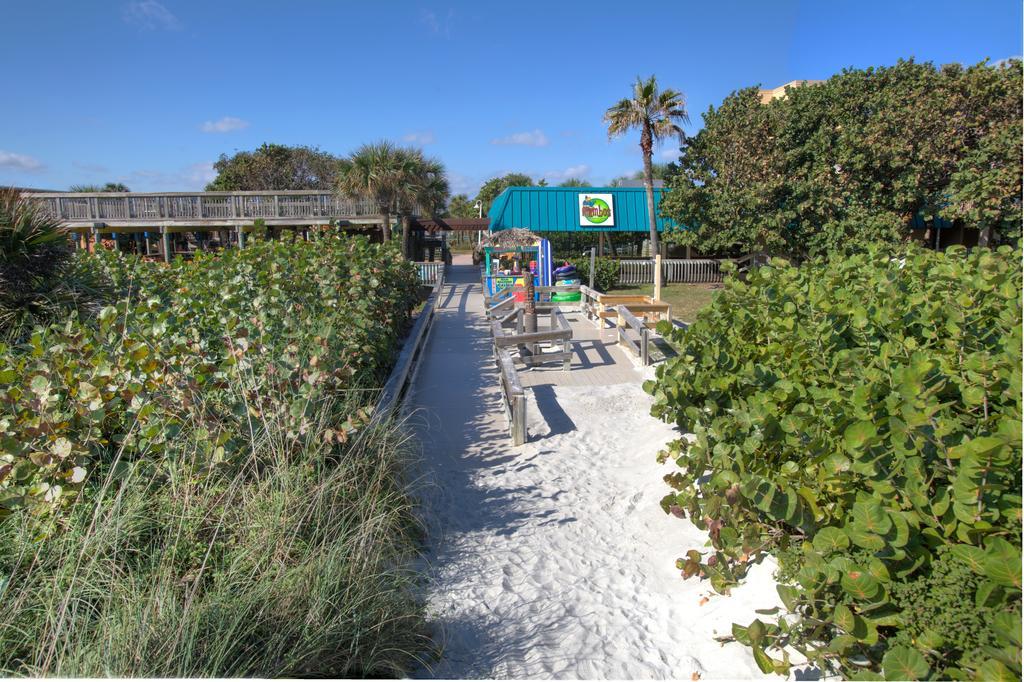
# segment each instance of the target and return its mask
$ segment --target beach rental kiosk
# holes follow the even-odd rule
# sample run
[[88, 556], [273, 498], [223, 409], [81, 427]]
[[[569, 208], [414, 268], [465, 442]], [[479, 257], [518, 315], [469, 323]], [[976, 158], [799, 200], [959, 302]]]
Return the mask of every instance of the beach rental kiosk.
[[535, 286], [548, 286], [551, 282], [551, 249], [549, 241], [539, 237], [526, 230], [509, 230], [490, 233], [483, 242], [484, 260], [484, 280], [487, 296], [493, 296], [501, 290], [516, 286], [525, 286], [527, 277], [532, 275]]

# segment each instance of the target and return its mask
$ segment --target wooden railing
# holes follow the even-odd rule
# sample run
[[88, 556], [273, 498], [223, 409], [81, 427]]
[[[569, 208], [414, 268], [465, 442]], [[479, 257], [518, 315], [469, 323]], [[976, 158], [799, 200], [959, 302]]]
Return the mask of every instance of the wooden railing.
[[444, 280], [443, 270], [434, 286], [433, 290], [416, 320], [410, 333], [405, 342], [394, 367], [383, 389], [374, 414], [374, 419], [385, 419], [395, 412], [404, 398], [408, 388], [415, 376], [435, 313], [436, 306]]
[[[619, 344], [628, 347], [641, 361], [641, 365], [645, 367], [650, 364], [649, 344], [650, 340], [650, 331], [646, 325], [629, 311], [625, 305], [616, 306], [617, 317], [616, 326]], [[630, 330], [638, 335], [638, 339], [630, 338]]]
[[327, 191], [278, 191], [270, 192], [123, 193], [25, 193], [26, 197], [39, 202], [50, 215], [67, 222], [111, 222], [148, 224], [171, 221], [239, 222], [260, 219], [280, 221], [290, 219], [303, 222], [375, 215], [379, 211], [371, 202], [347, 199]]
[[429, 286], [434, 286], [439, 280], [443, 278], [445, 270], [445, 263], [440, 260], [435, 262], [413, 262], [417, 268], [420, 282], [424, 285]]
[[495, 354], [496, 362], [500, 375], [503, 399], [503, 404], [509, 424], [510, 437], [514, 446], [522, 445], [527, 439], [526, 412], [526, 400], [524, 391], [508, 350], [504, 348], [495, 348]]

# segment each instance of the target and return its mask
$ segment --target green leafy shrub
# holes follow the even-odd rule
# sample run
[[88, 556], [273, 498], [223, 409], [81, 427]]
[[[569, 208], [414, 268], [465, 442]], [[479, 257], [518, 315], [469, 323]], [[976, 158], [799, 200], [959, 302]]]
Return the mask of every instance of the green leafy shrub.
[[[1021, 275], [1019, 251], [953, 248], [943, 254], [911, 248], [895, 256], [881, 248], [842, 258], [812, 260], [798, 269], [778, 259], [750, 273], [747, 284], [732, 278], [687, 331], [663, 329], [684, 352], [661, 367], [645, 388], [655, 396], [654, 415], [673, 420], [693, 437], [673, 442], [659, 457], [679, 467], [664, 478], [674, 491], [662, 500], [665, 511], [689, 517], [710, 536], [708, 553], [693, 549], [677, 562], [685, 577], [702, 575], [719, 591], [727, 591], [762, 554], [774, 553], [780, 561], [779, 594], [790, 614], [769, 625], [760, 621], [733, 630], [736, 638], [751, 645], [762, 671], [786, 672], [789, 660], [771, 658], [765, 651], [791, 644], [819, 665], [859, 678], [1020, 677], [1021, 511]], [[955, 617], [973, 608], [985, 617]], [[947, 631], [955, 618], [959, 633]]]
[[[594, 287], [601, 292], [606, 292], [618, 284], [619, 278], [619, 264], [617, 260], [606, 258], [595, 258], [595, 264]], [[590, 276], [590, 257], [577, 257], [567, 261], [575, 266], [580, 279], [583, 284], [588, 285]]]
[[0, 346], [0, 600], [0, 673], [30, 675], [195, 677], [200, 676], [402, 676], [428, 644], [406, 567], [415, 552], [416, 529], [402, 479], [408, 452], [399, 429], [374, 421], [369, 413], [419, 293], [415, 270], [392, 247], [323, 235], [312, 242], [252, 241], [251, 247], [164, 266], [106, 251], [82, 258], [84, 264], [109, 281], [121, 297], [95, 317], [36, 327], [26, 342]]
[[[343, 240], [327, 237], [309, 243], [256, 242], [250, 248], [199, 257], [167, 267], [108, 252], [97, 254], [109, 279], [126, 293], [115, 305], [104, 308], [94, 324], [73, 320], [36, 331], [25, 345], [0, 347], [0, 519], [18, 508], [41, 505], [44, 509], [74, 496], [92, 469], [116, 456], [149, 459], [156, 467], [175, 466], [163, 457], [167, 445], [182, 428], [177, 408], [202, 403], [202, 422], [191, 426], [208, 433], [208, 456], [230, 460], [238, 441], [223, 426], [226, 416], [246, 412], [258, 419], [273, 394], [287, 395], [295, 434], [307, 429], [307, 413], [324, 397], [380, 385], [417, 296], [416, 272], [394, 252], [361, 239]], [[250, 396], [226, 389], [227, 377], [240, 370], [252, 374]]]

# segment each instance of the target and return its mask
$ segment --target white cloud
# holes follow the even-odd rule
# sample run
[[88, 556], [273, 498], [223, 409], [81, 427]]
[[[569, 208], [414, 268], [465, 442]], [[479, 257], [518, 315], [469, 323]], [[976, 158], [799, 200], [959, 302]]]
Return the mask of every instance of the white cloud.
[[660, 152], [659, 155], [661, 159], [669, 161], [676, 161], [679, 157], [679, 152], [678, 148], [672, 148], [668, 149], [665, 149]]
[[124, 6], [122, 14], [124, 21], [145, 30], [154, 30], [158, 29], [169, 30], [179, 30], [182, 26], [178, 18], [157, 0], [134, 0]]
[[0, 150], [0, 167], [29, 172], [40, 172], [45, 169], [45, 165], [41, 162], [33, 157], [22, 154]]
[[549, 140], [543, 131], [539, 129], [531, 131], [516, 133], [500, 138], [491, 139], [491, 144], [500, 145], [520, 145], [538, 147], [543, 147], [549, 145]]
[[448, 177], [451, 193], [452, 195], [459, 194], [465, 194], [472, 198], [477, 194], [483, 182], [479, 177], [474, 177], [466, 176], [449, 170]]
[[450, 39], [452, 26], [455, 15], [454, 10], [450, 8], [447, 13], [443, 21], [439, 19], [436, 13], [425, 9], [420, 11], [420, 20], [427, 28], [433, 34], [442, 36], [447, 39]]
[[433, 132], [434, 131], [418, 131], [409, 133], [403, 137], [403, 141], [422, 145], [432, 144], [437, 140]]
[[543, 177], [548, 180], [549, 184], [555, 184], [570, 179], [574, 179], [587, 180], [591, 170], [590, 166], [586, 164], [579, 164], [560, 170], [555, 170], [547, 171]]
[[206, 121], [200, 127], [201, 131], [207, 133], [224, 133], [241, 130], [249, 126], [249, 122], [239, 118], [230, 116], [226, 116], [216, 121]]

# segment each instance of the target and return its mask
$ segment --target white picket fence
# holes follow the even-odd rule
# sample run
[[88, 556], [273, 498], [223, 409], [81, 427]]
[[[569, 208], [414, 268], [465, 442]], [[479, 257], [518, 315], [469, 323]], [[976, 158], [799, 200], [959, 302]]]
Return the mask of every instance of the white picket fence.
[[413, 262], [417, 267], [421, 284], [428, 286], [434, 286], [439, 278], [443, 276], [446, 264], [442, 261], [435, 261], [433, 262]]
[[[662, 275], [664, 283], [710, 283], [722, 281], [723, 275], [720, 269], [720, 261], [715, 259], [662, 259]], [[619, 261], [620, 273], [619, 283], [625, 285], [654, 283], [654, 261], [646, 259], [625, 259]]]

